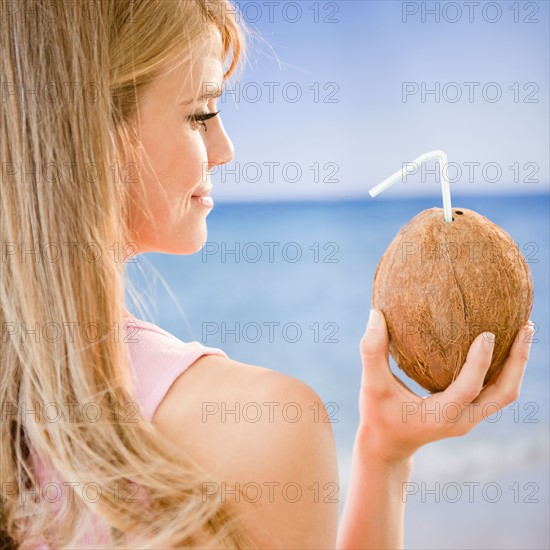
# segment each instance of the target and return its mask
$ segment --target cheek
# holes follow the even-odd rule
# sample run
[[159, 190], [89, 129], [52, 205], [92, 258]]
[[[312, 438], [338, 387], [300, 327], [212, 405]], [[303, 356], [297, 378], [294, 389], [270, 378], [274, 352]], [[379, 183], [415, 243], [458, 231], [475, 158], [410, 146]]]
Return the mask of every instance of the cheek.
[[190, 131], [184, 138], [181, 149], [177, 154], [179, 154], [178, 162], [179, 172], [178, 176], [182, 177], [182, 182], [192, 195], [198, 185], [205, 184], [207, 163], [208, 159], [204, 142], [199, 132]]
[[182, 215], [186, 216], [187, 211], [191, 209], [191, 196], [203, 183], [206, 177], [207, 155], [203, 140], [199, 132], [185, 127], [183, 122], [178, 127], [172, 120], [169, 124], [150, 126], [141, 135], [143, 157], [138, 163], [140, 167], [140, 180], [133, 189], [130, 224], [137, 230], [141, 239], [149, 242], [155, 232], [159, 238], [163, 232], [169, 232], [172, 225], [182, 223]]
[[173, 201], [181, 202], [181, 200], [191, 196], [196, 187], [201, 184], [204, 176], [207, 159], [206, 151], [203, 140], [198, 131], [182, 128], [184, 122], [180, 127], [157, 128], [157, 132], [150, 132], [142, 142], [146, 156], [142, 164], [142, 178], [149, 205], [158, 204], [165, 193], [165, 206], [169, 208]]

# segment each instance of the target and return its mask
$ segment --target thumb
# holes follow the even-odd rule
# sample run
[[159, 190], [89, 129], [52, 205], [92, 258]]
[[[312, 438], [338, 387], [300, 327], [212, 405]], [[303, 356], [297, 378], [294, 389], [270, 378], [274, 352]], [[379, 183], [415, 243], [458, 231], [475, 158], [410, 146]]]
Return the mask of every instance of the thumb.
[[484, 379], [491, 363], [495, 337], [494, 333], [488, 332], [483, 332], [476, 337], [470, 346], [465, 362], [455, 380], [443, 392], [445, 399], [462, 407], [469, 405], [480, 393], [483, 387]]
[[387, 378], [388, 372], [390, 372], [388, 359], [389, 349], [389, 339], [386, 322], [383, 313], [379, 310], [372, 308], [370, 312], [368, 323], [364, 334], [360, 343], [360, 348], [364, 371], [368, 377], [380, 377]]

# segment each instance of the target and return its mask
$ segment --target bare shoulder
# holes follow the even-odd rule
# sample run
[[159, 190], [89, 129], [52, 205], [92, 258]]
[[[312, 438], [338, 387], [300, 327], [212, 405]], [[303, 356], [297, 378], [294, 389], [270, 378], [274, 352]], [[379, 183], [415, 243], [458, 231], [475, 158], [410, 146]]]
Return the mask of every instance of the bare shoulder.
[[211, 485], [210, 494], [219, 491], [219, 498], [234, 499], [234, 506], [251, 518], [247, 526], [262, 545], [272, 548], [329, 548], [335, 545], [338, 511], [338, 470], [333, 432], [321, 399], [311, 387], [297, 379], [270, 369], [238, 362], [220, 356], [208, 355], [200, 358], [176, 380], [155, 413], [152, 421], [179, 449], [217, 477], [230, 483], [239, 482], [242, 489], [248, 488], [251, 498], [238, 501], [236, 496], [223, 494], [223, 487]]
[[[226, 468], [231, 475], [238, 473], [239, 466], [243, 466], [243, 474], [250, 470], [243, 460], [243, 452], [248, 444], [258, 459], [272, 457], [274, 453], [271, 444], [258, 448], [257, 443], [261, 440], [300, 432], [306, 424], [308, 429], [318, 424], [322, 431], [332, 436], [330, 423], [323, 422], [323, 416], [314, 409], [323, 405], [321, 400], [314, 390], [302, 381], [270, 369], [238, 362], [221, 356], [207, 355], [200, 358], [178, 377], [157, 409], [152, 421], [162, 430], [167, 430], [180, 441], [184, 442], [187, 449], [200, 453], [201, 463], [223, 475]], [[263, 452], [265, 457], [258, 456]]]

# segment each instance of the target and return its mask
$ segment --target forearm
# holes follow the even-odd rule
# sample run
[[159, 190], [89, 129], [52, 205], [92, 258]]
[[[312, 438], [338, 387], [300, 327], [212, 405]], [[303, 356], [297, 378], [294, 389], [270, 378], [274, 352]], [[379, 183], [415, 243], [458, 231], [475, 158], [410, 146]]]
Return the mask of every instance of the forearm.
[[367, 434], [359, 428], [356, 436], [353, 453], [351, 471], [343, 514], [338, 531], [337, 549], [361, 549], [394, 550], [403, 548], [404, 540], [404, 522], [405, 504], [402, 496], [404, 484], [409, 480], [413, 462], [412, 457], [404, 461], [389, 463], [381, 460], [371, 451]]

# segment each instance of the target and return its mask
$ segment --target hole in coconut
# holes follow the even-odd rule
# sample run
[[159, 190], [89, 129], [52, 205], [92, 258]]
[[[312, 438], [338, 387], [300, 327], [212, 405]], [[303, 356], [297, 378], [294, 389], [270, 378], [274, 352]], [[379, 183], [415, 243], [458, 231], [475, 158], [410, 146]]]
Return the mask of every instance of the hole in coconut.
[[462, 215], [464, 213], [461, 211], [457, 210], [454, 212], [458, 215]]

